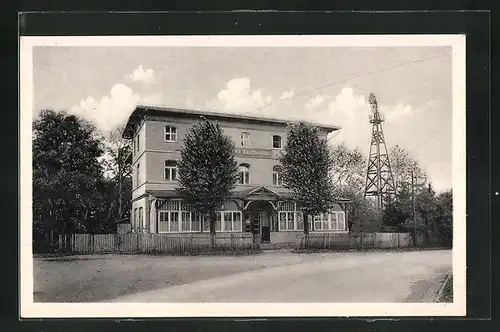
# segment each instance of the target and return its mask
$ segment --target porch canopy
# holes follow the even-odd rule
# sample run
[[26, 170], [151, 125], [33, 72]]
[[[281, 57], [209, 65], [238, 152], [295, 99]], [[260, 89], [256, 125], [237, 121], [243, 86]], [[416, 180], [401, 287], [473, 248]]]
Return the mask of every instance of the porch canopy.
[[[242, 211], [246, 210], [252, 202], [261, 201], [266, 201], [271, 205], [273, 209], [277, 211], [281, 202], [293, 200], [293, 196], [291, 191], [276, 191], [264, 186], [256, 186], [256, 187], [240, 190], [236, 190], [231, 193], [230, 200], [235, 202]], [[175, 190], [147, 190], [147, 193], [156, 198], [161, 199], [177, 199], [181, 198]], [[346, 211], [347, 205], [353, 201], [345, 198], [337, 198], [336, 201], [344, 212]]]

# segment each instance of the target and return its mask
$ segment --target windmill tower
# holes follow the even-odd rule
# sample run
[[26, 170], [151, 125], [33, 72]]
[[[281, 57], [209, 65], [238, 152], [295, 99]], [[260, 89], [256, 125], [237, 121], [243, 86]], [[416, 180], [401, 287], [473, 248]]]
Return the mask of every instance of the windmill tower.
[[382, 126], [384, 119], [378, 111], [378, 105], [376, 97], [373, 93], [370, 93], [368, 101], [372, 111], [369, 120], [372, 125], [372, 131], [370, 149], [368, 163], [364, 196], [373, 196], [376, 200], [376, 206], [382, 209], [388, 198], [389, 200], [395, 193], [395, 186], [384, 136]]

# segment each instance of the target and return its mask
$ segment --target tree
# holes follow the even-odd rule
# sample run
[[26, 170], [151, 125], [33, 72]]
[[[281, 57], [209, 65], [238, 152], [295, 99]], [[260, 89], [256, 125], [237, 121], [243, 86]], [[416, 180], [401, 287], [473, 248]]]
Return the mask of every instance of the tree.
[[424, 236], [424, 240], [426, 245], [430, 245], [430, 231], [438, 217], [437, 212], [437, 202], [434, 189], [430, 183], [427, 188], [419, 193], [416, 197], [416, 201], [415, 204], [416, 208], [416, 212], [420, 222], [421, 227], [419, 227], [420, 231]]
[[131, 169], [131, 149], [130, 142], [122, 137], [123, 128], [118, 128], [110, 132], [103, 138], [104, 152], [105, 154], [101, 161], [104, 171], [105, 176], [109, 179], [113, 185], [110, 189], [109, 193], [113, 198], [110, 203], [113, 211], [111, 216], [117, 221], [123, 220], [130, 217], [131, 201], [131, 188], [132, 184]]
[[184, 139], [184, 145], [181, 151], [181, 158], [178, 164], [179, 184], [176, 189], [184, 198], [187, 204], [192, 206], [194, 210], [209, 218], [212, 247], [215, 245], [215, 232], [216, 214], [225, 200], [229, 198], [231, 189], [233, 189], [237, 179], [237, 163], [234, 151], [235, 146], [231, 138], [224, 134], [219, 124], [204, 119], [191, 127]]
[[49, 110], [43, 110], [40, 114], [40, 118], [33, 123], [33, 197], [34, 231], [53, 234], [69, 234], [76, 231], [88, 228], [87, 222], [99, 201], [92, 198], [102, 178], [102, 171], [98, 159], [102, 155], [102, 151], [99, 140], [95, 137], [95, 129], [91, 124], [72, 115], [67, 115], [63, 112], [56, 112]]
[[292, 191], [293, 199], [299, 204], [304, 216], [304, 225], [305, 243], [308, 244], [309, 225], [308, 221], [310, 216], [315, 216], [329, 211], [335, 202], [334, 186], [332, 180], [332, 159], [325, 139], [320, 139], [317, 128], [304, 122], [299, 122], [291, 125], [287, 137], [287, 143], [280, 158], [282, 166], [284, 186]]
[[412, 181], [411, 177], [413, 171], [415, 189], [417, 193], [425, 188], [427, 183], [427, 176], [424, 170], [421, 169], [416, 160], [411, 157], [407, 150], [404, 149], [397, 145], [390, 149], [389, 154], [391, 169], [393, 174], [396, 194], [398, 194], [400, 190], [411, 189], [411, 185]]
[[366, 159], [359, 148], [352, 149], [347, 147], [343, 142], [331, 148], [332, 169], [332, 173], [334, 184], [340, 197], [349, 199], [350, 203], [347, 205], [347, 209], [349, 217], [349, 230], [353, 232], [373, 232], [378, 230], [381, 222], [381, 214], [371, 201], [364, 197], [364, 189], [366, 173]]
[[366, 174], [366, 160], [362, 153], [358, 148], [354, 149], [350, 149], [343, 143], [342, 143], [331, 148], [331, 158], [333, 163], [332, 167], [333, 179], [335, 186], [339, 188], [339, 190], [346, 191], [346, 190], [350, 193], [357, 194], [362, 193], [364, 189], [364, 182]]
[[435, 228], [433, 230], [435, 234], [439, 237], [441, 242], [446, 245], [451, 247], [452, 243], [453, 233], [453, 195], [451, 189], [438, 194], [436, 199], [437, 201], [437, 217], [434, 224]]

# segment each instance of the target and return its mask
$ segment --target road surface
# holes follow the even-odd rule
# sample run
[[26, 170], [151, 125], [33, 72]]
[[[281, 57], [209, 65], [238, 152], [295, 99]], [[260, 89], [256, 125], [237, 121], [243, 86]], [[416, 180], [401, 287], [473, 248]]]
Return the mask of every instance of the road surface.
[[133, 294], [116, 298], [111, 302], [303, 302], [434, 302], [437, 293], [446, 275], [452, 271], [452, 252], [448, 250], [441, 251], [402, 252], [333, 253], [309, 254], [309, 259], [300, 260], [296, 263], [222, 276], [171, 287]]

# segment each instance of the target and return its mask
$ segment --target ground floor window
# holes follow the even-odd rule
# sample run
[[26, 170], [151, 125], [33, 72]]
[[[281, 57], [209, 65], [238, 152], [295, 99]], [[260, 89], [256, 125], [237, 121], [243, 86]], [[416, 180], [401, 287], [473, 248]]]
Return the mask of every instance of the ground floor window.
[[[206, 232], [210, 232], [210, 221], [200, 214], [189, 210], [182, 202], [182, 200], [171, 200], [161, 202], [158, 211], [158, 233], [185, 232], [198, 232], [202, 231]], [[215, 225], [216, 232], [237, 232], [242, 231], [242, 213], [239, 211], [221, 211], [216, 214], [217, 217]]]
[[345, 224], [345, 215], [343, 211], [337, 211], [315, 216], [314, 219], [314, 231], [342, 231], [346, 229]]
[[158, 233], [175, 232], [197, 232], [201, 231], [201, 225], [204, 219], [202, 215], [189, 210], [183, 205], [181, 200], [168, 200], [160, 203], [158, 214]]
[[221, 232], [231, 232], [242, 231], [242, 213], [239, 211], [222, 211], [217, 213], [217, 217], [215, 227], [216, 231]]
[[[295, 231], [304, 230], [304, 216], [302, 212], [297, 209], [297, 205], [292, 202], [286, 202], [281, 204], [278, 214], [279, 226], [278, 231]], [[315, 231], [341, 231], [346, 230], [345, 223], [345, 215], [343, 211], [334, 211], [332, 212], [313, 217], [309, 215], [308, 222], [309, 230], [313, 230], [312, 225]]]

